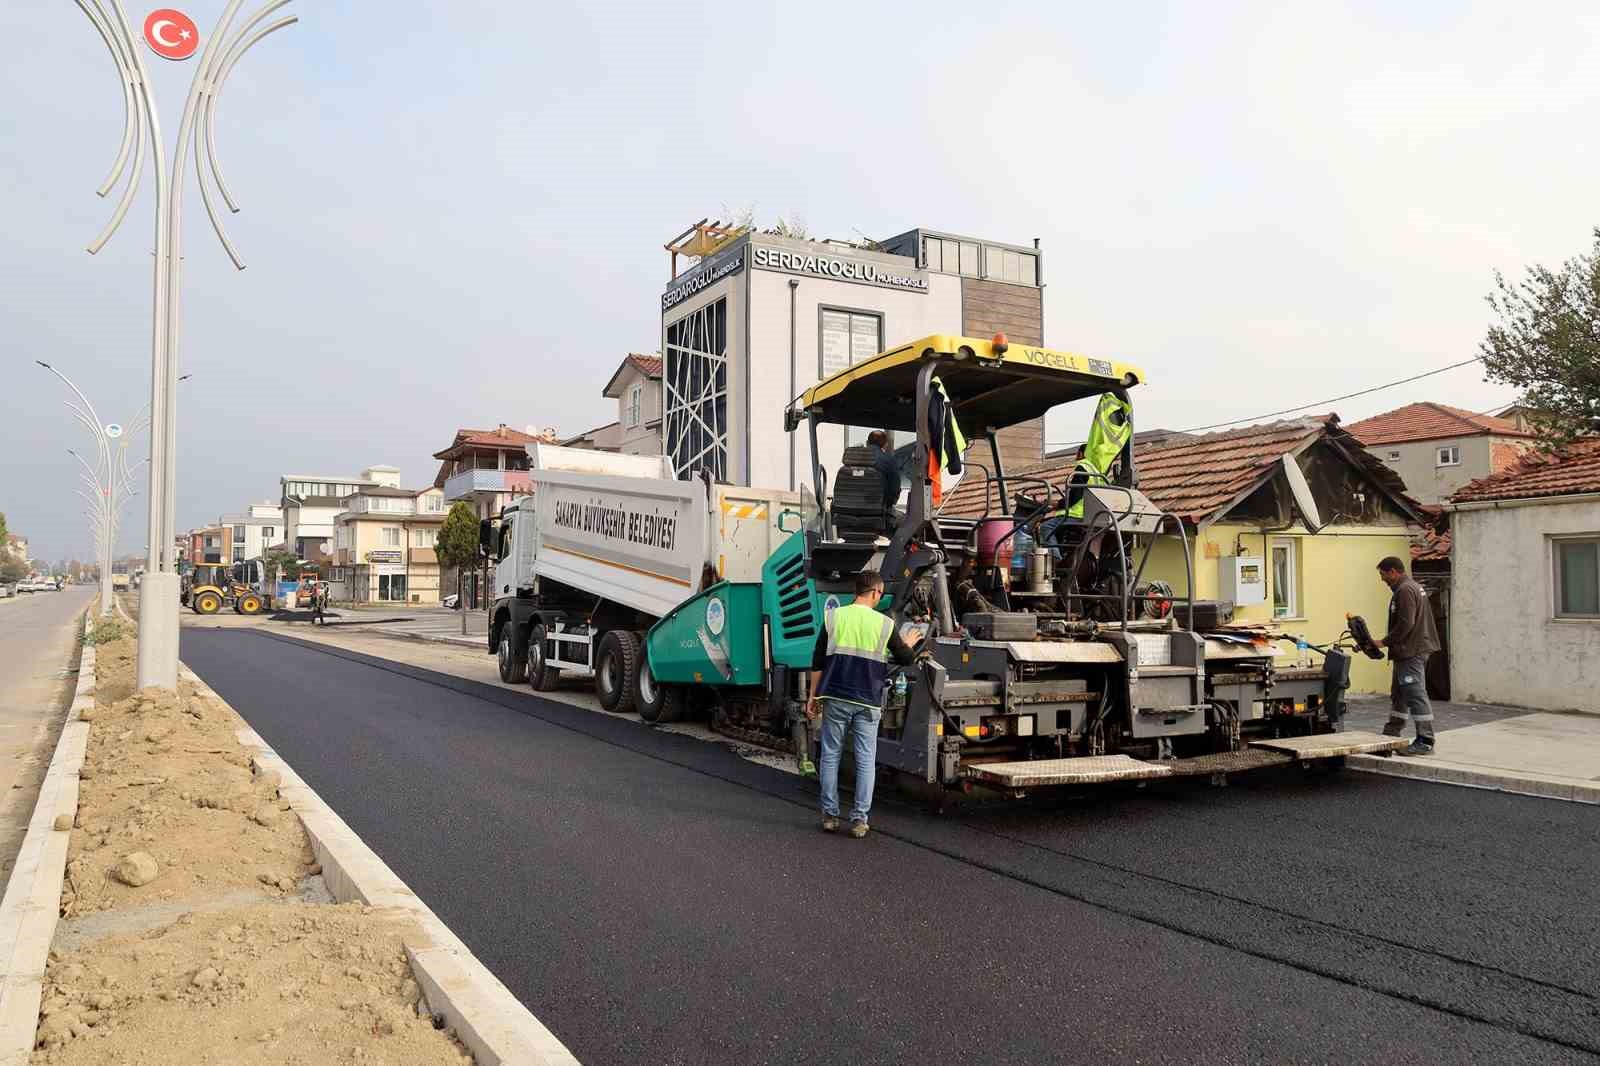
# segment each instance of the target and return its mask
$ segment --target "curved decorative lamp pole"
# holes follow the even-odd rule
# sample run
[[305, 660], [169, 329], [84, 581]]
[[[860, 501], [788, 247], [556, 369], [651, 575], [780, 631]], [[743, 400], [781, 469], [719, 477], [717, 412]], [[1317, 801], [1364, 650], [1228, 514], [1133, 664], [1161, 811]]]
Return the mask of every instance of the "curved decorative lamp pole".
[[[127, 182], [107, 226], [87, 247], [92, 255], [105, 246], [124, 220], [137, 190], [147, 152], [154, 162], [156, 196], [147, 572], [141, 586], [137, 686], [176, 689], [178, 652], [178, 577], [174, 552], [175, 529], [176, 431], [175, 405], [181, 314], [181, 222], [185, 168], [193, 145], [195, 171], [210, 220], [224, 249], [238, 268], [245, 266], [225, 232], [211, 197], [207, 172], [230, 210], [239, 210], [222, 179], [215, 151], [214, 114], [218, 96], [238, 59], [263, 38], [297, 21], [296, 15], [265, 21], [291, 0], [270, 0], [235, 31], [229, 32], [243, 0], [229, 0], [203, 47], [180, 121], [170, 172], [164, 155], [159, 116], [142, 50], [129, 21], [123, 0], [74, 0], [104, 41], [120, 76], [126, 126], [110, 174], [98, 191], [105, 197], [127, 173]], [[164, 55], [178, 40], [165, 36], [174, 23], [152, 19], [144, 34], [151, 50]], [[189, 58], [193, 46], [169, 58]]]

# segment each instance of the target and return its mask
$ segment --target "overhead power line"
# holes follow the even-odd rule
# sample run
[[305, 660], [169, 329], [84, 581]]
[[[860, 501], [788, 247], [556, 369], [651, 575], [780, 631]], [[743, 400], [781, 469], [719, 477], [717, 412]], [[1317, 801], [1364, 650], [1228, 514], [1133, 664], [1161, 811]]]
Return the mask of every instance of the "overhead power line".
[[1200, 432], [1232, 426], [1300, 412], [1357, 397], [1363, 396], [1420, 380], [1454, 369], [1482, 361], [1481, 356], [1457, 362], [1432, 370], [1394, 381], [1323, 400], [1263, 414], [1186, 429], [1177, 432], [1191, 433]]

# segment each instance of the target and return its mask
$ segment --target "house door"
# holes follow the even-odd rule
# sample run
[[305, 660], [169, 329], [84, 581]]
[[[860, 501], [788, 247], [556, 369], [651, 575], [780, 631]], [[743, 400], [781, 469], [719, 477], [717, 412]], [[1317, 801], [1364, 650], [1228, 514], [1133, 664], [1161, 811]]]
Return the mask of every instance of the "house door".
[[1426, 591], [1429, 608], [1432, 613], [1441, 649], [1427, 660], [1425, 672], [1426, 688], [1430, 699], [1449, 700], [1451, 696], [1450, 677], [1450, 645], [1448, 621], [1451, 590], [1451, 574], [1445, 573], [1415, 575]]

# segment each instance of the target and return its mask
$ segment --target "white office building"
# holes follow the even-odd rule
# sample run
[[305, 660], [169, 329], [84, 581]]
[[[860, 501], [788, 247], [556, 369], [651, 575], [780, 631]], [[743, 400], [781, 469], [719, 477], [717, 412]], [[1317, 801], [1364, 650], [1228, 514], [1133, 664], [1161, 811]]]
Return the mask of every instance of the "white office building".
[[[810, 439], [804, 427], [791, 435], [782, 426], [786, 403], [817, 381], [898, 344], [933, 334], [961, 334], [986, 338], [1001, 330], [1015, 343], [1043, 345], [1042, 256], [1037, 245], [1012, 245], [917, 229], [879, 243], [873, 248], [747, 232], [714, 248], [692, 269], [672, 279], [662, 297], [662, 445], [681, 477], [705, 469], [728, 483], [793, 488], [810, 483]], [[1042, 419], [1001, 433], [1004, 460], [1013, 467], [1039, 462], [1044, 452]], [[845, 444], [860, 443], [873, 427], [823, 427], [818, 441], [827, 468], [836, 467]]]

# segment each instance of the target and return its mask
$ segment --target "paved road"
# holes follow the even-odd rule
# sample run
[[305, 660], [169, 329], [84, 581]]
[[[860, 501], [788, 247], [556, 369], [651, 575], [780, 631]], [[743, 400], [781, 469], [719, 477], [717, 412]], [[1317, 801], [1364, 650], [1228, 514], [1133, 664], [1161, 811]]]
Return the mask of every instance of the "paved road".
[[867, 842], [823, 837], [796, 778], [741, 760], [720, 747], [501, 688], [244, 629], [184, 629], [183, 657], [251, 722], [586, 1064], [811, 1062], [1600, 1062], [1600, 835], [1592, 808], [1355, 774], [1320, 780], [1284, 773], [1221, 790], [1187, 786], [1086, 794], [939, 819], [885, 795]]
[[0, 879], [8, 873], [25, 831], [60, 720], [71, 696], [76, 678], [67, 671], [75, 666], [78, 620], [95, 592], [88, 586], [69, 586], [60, 592], [21, 594], [14, 600], [0, 601]]

